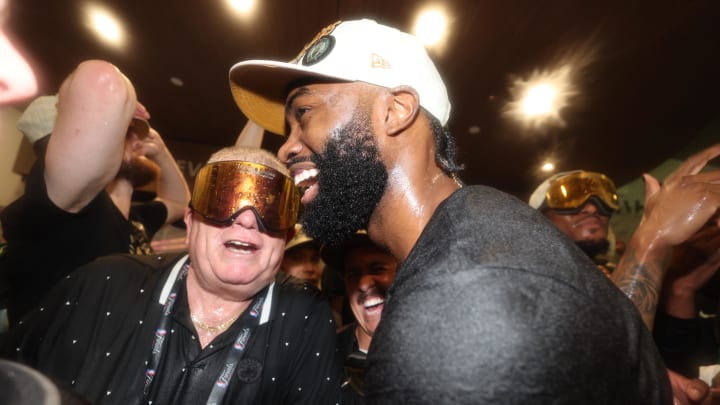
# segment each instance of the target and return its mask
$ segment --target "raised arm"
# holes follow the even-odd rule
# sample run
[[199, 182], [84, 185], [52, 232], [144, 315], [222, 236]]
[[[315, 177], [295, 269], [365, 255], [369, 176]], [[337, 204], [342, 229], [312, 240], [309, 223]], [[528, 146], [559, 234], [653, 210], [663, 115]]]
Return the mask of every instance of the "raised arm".
[[144, 148], [146, 156], [156, 162], [160, 168], [160, 172], [157, 184], [157, 199], [163, 202], [167, 208], [168, 212], [166, 223], [172, 223], [183, 217], [184, 211], [188, 205], [190, 198], [190, 190], [184, 177], [174, 158], [166, 146], [162, 138], [157, 131], [151, 128], [148, 136], [144, 141]]
[[129, 80], [112, 64], [96, 60], [82, 62], [66, 79], [59, 90], [58, 113], [56, 123], [50, 138], [45, 159], [45, 177], [49, 198], [59, 207], [70, 212], [77, 212], [87, 205], [116, 176], [122, 159], [129, 122], [133, 116], [149, 118], [147, 112], [137, 101], [135, 91]]
[[686, 241], [709, 222], [714, 221], [715, 226], [719, 226], [718, 211], [720, 204], [720, 170], [700, 173], [709, 161], [720, 155], [720, 144], [716, 144], [692, 156], [667, 178], [662, 186], [650, 175], [644, 175], [646, 186], [645, 208], [641, 222], [628, 243], [628, 247], [613, 275], [613, 281], [634, 303], [640, 312], [647, 327], [652, 330], [655, 315], [663, 280], [667, 271], [669, 258], [673, 248]]

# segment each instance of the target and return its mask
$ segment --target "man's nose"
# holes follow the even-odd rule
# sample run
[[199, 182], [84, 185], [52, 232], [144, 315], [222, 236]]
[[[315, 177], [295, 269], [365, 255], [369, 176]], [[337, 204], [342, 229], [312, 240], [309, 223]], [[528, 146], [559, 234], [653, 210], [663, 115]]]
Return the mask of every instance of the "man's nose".
[[235, 219], [233, 225], [237, 225], [249, 229], [258, 229], [257, 218], [254, 212], [250, 209], [246, 209], [240, 213]]

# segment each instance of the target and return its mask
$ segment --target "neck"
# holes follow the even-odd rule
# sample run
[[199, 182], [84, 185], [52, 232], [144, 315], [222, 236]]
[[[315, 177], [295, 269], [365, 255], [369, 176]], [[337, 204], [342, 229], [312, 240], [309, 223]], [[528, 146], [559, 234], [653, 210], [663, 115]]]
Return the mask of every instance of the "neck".
[[202, 348], [208, 344], [217, 336], [222, 333], [230, 327], [252, 302], [253, 296], [247, 299], [239, 300], [225, 297], [223, 293], [213, 291], [204, 286], [200, 283], [193, 270], [191, 265], [186, 284], [187, 288], [188, 304], [190, 310], [191, 318], [196, 329]]
[[125, 179], [114, 179], [106, 188], [106, 190], [115, 205], [127, 220], [128, 219], [132, 200], [132, 195], [134, 190], [130, 182]]
[[428, 176], [424, 173], [407, 171], [405, 167], [398, 167], [391, 172], [387, 191], [372, 216], [368, 229], [369, 234], [375, 243], [388, 248], [398, 261], [403, 262], [407, 257], [438, 206], [454, 192], [460, 188], [459, 184], [452, 178], [437, 169], [432, 171], [432, 175]]
[[362, 351], [367, 352], [369, 348], [372, 338], [366, 331], [358, 325], [355, 328], [355, 336], [357, 340], [358, 344], [358, 348]]

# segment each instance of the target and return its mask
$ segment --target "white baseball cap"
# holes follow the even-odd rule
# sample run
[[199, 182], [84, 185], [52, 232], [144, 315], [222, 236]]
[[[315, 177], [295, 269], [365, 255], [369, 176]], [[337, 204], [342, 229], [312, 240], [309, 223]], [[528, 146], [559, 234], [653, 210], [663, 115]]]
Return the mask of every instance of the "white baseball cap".
[[231, 91], [239, 108], [247, 117], [267, 130], [277, 134], [285, 134], [285, 99], [292, 83], [302, 79], [315, 78], [323, 80], [360, 81], [388, 88], [406, 85], [415, 89], [419, 96], [420, 105], [445, 125], [448, 120], [451, 107], [444, 82], [421, 42], [417, 37], [367, 19], [335, 23], [325, 28], [289, 63], [265, 60], [251, 60], [238, 63], [231, 68], [229, 74]]
[[30, 142], [33, 143], [51, 133], [54, 127], [57, 115], [57, 110], [56, 106], [58, 99], [56, 95], [50, 96], [40, 96], [31, 102], [20, 117], [16, 124], [16, 128], [23, 133]]

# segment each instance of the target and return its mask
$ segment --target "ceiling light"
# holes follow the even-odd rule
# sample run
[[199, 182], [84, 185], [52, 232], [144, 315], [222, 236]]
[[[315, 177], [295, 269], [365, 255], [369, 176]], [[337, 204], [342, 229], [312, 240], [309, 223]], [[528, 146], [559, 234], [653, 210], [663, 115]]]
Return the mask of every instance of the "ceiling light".
[[556, 70], [543, 72], [536, 71], [527, 79], [517, 78], [512, 85], [510, 91], [513, 99], [509, 102], [505, 109], [505, 114], [527, 126], [536, 127], [555, 125], [563, 127], [565, 123], [560, 114], [561, 110], [569, 104], [569, 99], [577, 93], [571, 81], [571, 76], [572, 69], [570, 65], [565, 65]]
[[226, 2], [230, 7], [231, 9], [240, 14], [244, 15], [250, 13], [254, 8], [255, 4], [255, 0], [226, 0]]
[[555, 167], [555, 165], [551, 162], [546, 162], [541, 166], [541, 170], [544, 172], [549, 172], [547, 173], [554, 171]]
[[182, 87], [184, 84], [183, 80], [177, 77], [171, 77], [170, 80], [170, 82], [174, 85], [178, 87]]
[[123, 47], [125, 38], [123, 27], [117, 18], [108, 10], [100, 6], [93, 4], [89, 4], [86, 9], [86, 24], [95, 34], [100, 40], [109, 45], [117, 47]]
[[426, 46], [433, 46], [438, 44], [446, 37], [447, 19], [445, 14], [442, 10], [435, 8], [437, 9], [428, 9], [420, 13], [416, 21], [413, 32]]

